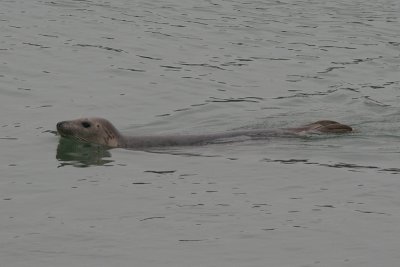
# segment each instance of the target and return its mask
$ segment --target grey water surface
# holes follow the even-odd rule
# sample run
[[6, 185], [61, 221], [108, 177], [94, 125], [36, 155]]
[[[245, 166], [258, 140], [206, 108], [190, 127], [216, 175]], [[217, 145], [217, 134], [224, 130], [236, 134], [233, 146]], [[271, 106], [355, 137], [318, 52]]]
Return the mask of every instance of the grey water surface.
[[[400, 9], [398, 0], [266, 1], [220, 0], [159, 1], [99, 0], [0, 0], [0, 256], [1, 266], [358, 266], [398, 266], [400, 259], [400, 67]], [[202, 146], [167, 148], [144, 151], [103, 148], [62, 139], [54, 134], [57, 121], [79, 118], [83, 116], [107, 117], [124, 133], [141, 134], [202, 133], [237, 129], [294, 127], [320, 119], [331, 119], [354, 126], [355, 132], [347, 135], [311, 136], [225, 143]]]

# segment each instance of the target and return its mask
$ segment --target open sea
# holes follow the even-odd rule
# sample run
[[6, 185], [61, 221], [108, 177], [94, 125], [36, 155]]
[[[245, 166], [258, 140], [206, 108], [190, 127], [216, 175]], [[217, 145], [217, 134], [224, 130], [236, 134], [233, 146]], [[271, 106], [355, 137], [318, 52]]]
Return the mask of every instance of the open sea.
[[[263, 267], [398, 266], [400, 257], [400, 2], [396, 0], [254, 0], [153, 0], [0, 0], [0, 265], [7, 267], [122, 266], [225, 267], [238, 266]], [[318, 135], [295, 138], [273, 137], [261, 140], [147, 150], [106, 149], [85, 145], [75, 146], [55, 134], [56, 122], [88, 116], [106, 117], [125, 134], [209, 133], [237, 129], [272, 129], [297, 126], [322, 119], [335, 120], [355, 127], [354, 133], [343, 135]]]

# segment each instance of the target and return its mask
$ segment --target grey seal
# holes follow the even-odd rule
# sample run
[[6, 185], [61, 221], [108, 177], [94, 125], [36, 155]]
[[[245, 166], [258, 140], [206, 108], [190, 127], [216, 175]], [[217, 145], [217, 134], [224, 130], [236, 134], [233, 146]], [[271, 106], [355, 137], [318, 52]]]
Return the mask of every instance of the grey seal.
[[329, 120], [322, 120], [299, 127], [295, 128], [289, 128], [274, 130], [265, 129], [243, 130], [238, 130], [207, 134], [191, 135], [181, 135], [177, 134], [171, 135], [128, 136], [120, 133], [111, 122], [103, 118], [92, 117], [94, 118], [82, 118], [74, 120], [57, 122], [57, 131], [61, 136], [78, 140], [84, 142], [92, 143], [114, 148], [142, 149], [152, 147], [179, 146], [199, 145], [216, 142], [223, 140], [245, 137], [253, 139], [264, 139], [275, 136], [281, 137], [288, 136], [298, 136], [309, 133], [329, 133], [338, 134], [351, 132], [353, 130], [350, 126]]

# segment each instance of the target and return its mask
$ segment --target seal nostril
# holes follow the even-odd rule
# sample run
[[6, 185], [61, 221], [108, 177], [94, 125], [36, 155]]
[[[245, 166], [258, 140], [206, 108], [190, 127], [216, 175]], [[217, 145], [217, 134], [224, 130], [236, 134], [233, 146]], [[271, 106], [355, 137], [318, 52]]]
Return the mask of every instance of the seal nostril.
[[61, 128], [64, 122], [58, 122], [56, 126], [57, 128]]

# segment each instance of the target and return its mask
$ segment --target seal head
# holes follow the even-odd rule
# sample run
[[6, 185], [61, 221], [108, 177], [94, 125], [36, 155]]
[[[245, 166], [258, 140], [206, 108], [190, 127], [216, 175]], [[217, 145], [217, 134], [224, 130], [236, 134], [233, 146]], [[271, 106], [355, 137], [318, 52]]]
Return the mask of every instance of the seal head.
[[119, 147], [122, 139], [122, 135], [119, 132], [108, 120], [101, 118], [82, 118], [74, 120], [66, 121], [62, 121], [57, 123], [57, 130], [59, 134], [63, 137], [72, 138], [84, 142], [93, 143], [103, 145], [109, 147]]

